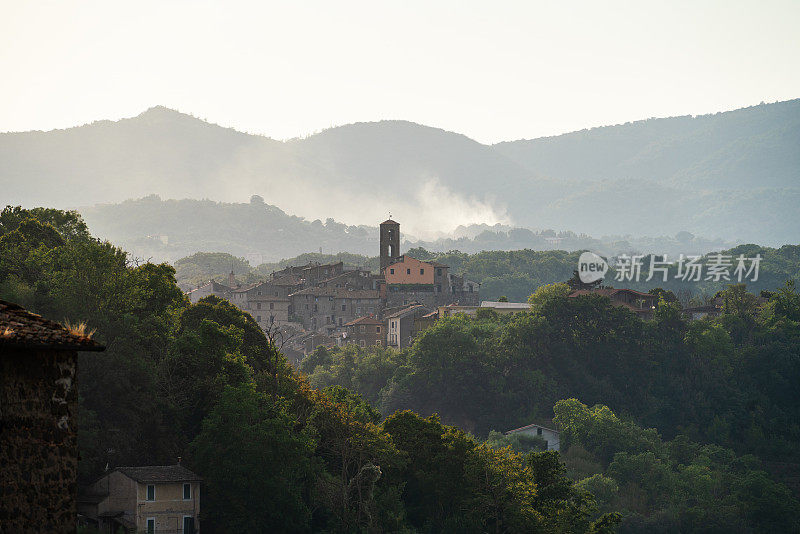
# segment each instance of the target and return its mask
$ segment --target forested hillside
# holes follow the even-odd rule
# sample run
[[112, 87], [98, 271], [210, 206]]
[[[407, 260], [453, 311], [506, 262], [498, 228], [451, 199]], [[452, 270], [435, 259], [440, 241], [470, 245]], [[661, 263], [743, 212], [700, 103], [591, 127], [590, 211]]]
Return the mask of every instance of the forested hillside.
[[[378, 220], [362, 226], [345, 225], [332, 219], [311, 221], [291, 215], [255, 196], [247, 203], [227, 203], [204, 200], [163, 200], [155, 195], [116, 204], [97, 205], [79, 210], [94, 234], [119, 244], [136, 257], [164, 261], [173, 261], [196, 252], [213, 251], [248, 257], [254, 266], [262, 262], [271, 263], [310, 251], [322, 249], [324, 254], [348, 253], [371, 254], [377, 252]], [[516, 250], [520, 249], [549, 250], [556, 248], [567, 250], [591, 249], [606, 254], [635, 251], [675, 254], [682, 253], [702, 253], [723, 248], [726, 243], [720, 239], [710, 240], [684, 232], [675, 236], [643, 237], [607, 237], [600, 239], [570, 231], [535, 230], [496, 224], [459, 226], [453, 236], [424, 241], [403, 233], [403, 249], [424, 247], [432, 251], [444, 252], [454, 250], [471, 253], [495, 250]]]
[[[460, 225], [501, 223], [536, 229], [552, 229], [602, 237], [606, 235], [663, 236], [688, 231], [696, 235], [739, 242], [757, 242], [773, 246], [791, 242], [800, 231], [796, 207], [800, 202], [798, 139], [800, 135], [800, 101], [793, 100], [704, 116], [654, 119], [526, 141], [483, 145], [461, 135], [404, 121], [361, 123], [333, 128], [305, 138], [281, 141], [240, 133], [159, 106], [136, 117], [115, 122], [104, 121], [65, 130], [0, 134], [0, 181], [7, 203], [78, 208], [155, 194], [168, 198], [212, 199], [240, 203], [256, 193], [282, 209], [309, 219], [330, 218], [355, 226], [382, 221], [389, 210], [412, 226], [411, 233], [436, 237]], [[311, 240], [300, 243], [305, 250], [320, 247]]]
[[[567, 298], [568, 287], [544, 286], [531, 297], [532, 312], [503, 317], [485, 309], [474, 319], [463, 316], [440, 320], [402, 352], [351, 345], [330, 351], [320, 347], [300, 364], [315, 387], [338, 385], [358, 392], [385, 414], [408, 408], [423, 415], [438, 413], [442, 420], [502, 445], [519, 445], [490, 431], [504, 431], [534, 422], [559, 426], [564, 432], [561, 449], [570, 474], [598, 497], [603, 507], [623, 512], [622, 532], [786, 530], [800, 528], [791, 516], [795, 501], [789, 491], [771, 482], [768, 470], [777, 478], [800, 472], [800, 395], [795, 387], [800, 379], [800, 296], [791, 282], [760, 308], [755, 297], [736, 288], [727, 289], [725, 313], [717, 320], [683, 321], [676, 305], [661, 301], [654, 321], [647, 321], [597, 295]], [[750, 506], [765, 499], [774, 503], [774, 509], [756, 511]]]
[[[83, 322], [107, 351], [79, 355], [79, 471], [82, 484], [93, 479], [107, 466], [169, 464], [179, 455], [204, 478], [203, 528], [210, 531], [463, 532], [509, 531], [578, 532], [650, 532], [657, 528], [676, 531], [798, 532], [800, 504], [771, 469], [771, 460], [796, 465], [799, 439], [797, 382], [800, 378], [800, 296], [789, 283], [763, 306], [738, 288], [731, 288], [724, 315], [715, 321], [684, 322], [673, 304], [661, 302], [654, 321], [645, 321], [599, 297], [565, 298], [563, 286], [544, 286], [531, 298], [532, 312], [500, 318], [491, 312], [439, 321], [406, 350], [317, 350], [295, 371], [250, 316], [214, 296], [191, 306], [177, 287], [171, 265], [129, 262], [124, 251], [92, 237], [77, 214], [48, 209], [5, 209], [0, 216], [0, 296], [52, 319]], [[563, 453], [535, 451], [536, 445], [491, 433], [533, 421], [550, 420], [563, 429]]]
[[615, 514], [601, 515], [590, 492], [571, 483], [555, 453], [520, 453], [483, 444], [458, 429], [404, 410], [384, 419], [358, 395], [341, 388], [312, 389], [302, 375], [293, 369], [253, 319], [226, 301], [211, 297], [191, 306], [175, 284], [173, 268], [165, 264], [131, 264], [122, 250], [91, 237], [78, 215], [50, 209], [5, 209], [0, 216], [0, 299], [16, 302], [49, 318], [80, 324], [107, 348], [103, 353], [80, 353], [78, 365], [79, 410], [78, 414], [79, 484], [93, 482], [110, 465], [171, 465], [179, 455], [203, 478], [203, 532], [467, 532], [540, 530], [574, 533], [605, 533], [619, 521]]
[[[797, 150], [797, 141], [800, 137], [800, 99], [708, 115], [648, 119], [620, 125], [594, 128], [552, 137], [499, 143], [493, 148], [523, 166], [537, 169], [544, 174], [571, 180], [593, 182], [623, 178], [647, 179], [663, 185], [687, 187], [698, 190], [779, 188], [797, 188], [800, 154]], [[760, 136], [758, 142], [753, 142], [753, 134]]]

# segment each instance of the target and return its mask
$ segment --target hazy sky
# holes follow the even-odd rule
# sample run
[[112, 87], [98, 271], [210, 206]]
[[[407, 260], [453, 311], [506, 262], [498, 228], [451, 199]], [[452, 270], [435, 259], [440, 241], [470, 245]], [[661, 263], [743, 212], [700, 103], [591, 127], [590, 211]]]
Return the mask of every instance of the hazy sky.
[[707, 113], [800, 96], [800, 0], [788, 1], [538, 2], [341, 1], [110, 1], [91, 2], [0, 0], [0, 131], [61, 128], [98, 120], [133, 116], [154, 105], [165, 105], [226, 126], [281, 139], [305, 135], [334, 125], [384, 119], [405, 119], [465, 134], [483, 142], [535, 137], [649, 117]]

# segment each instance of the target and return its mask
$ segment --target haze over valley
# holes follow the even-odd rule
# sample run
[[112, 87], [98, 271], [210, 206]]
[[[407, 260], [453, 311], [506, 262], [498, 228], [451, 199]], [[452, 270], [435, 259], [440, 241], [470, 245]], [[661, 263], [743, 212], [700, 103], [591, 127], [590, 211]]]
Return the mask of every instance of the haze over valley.
[[[38, 205], [80, 209], [97, 235], [126, 242], [171, 232], [153, 227], [152, 222], [161, 219], [151, 209], [133, 213], [131, 203], [117, 207], [110, 205], [155, 194], [164, 199], [210, 199], [214, 201], [247, 203], [252, 194], [262, 196], [266, 204], [310, 221], [330, 219], [345, 226], [376, 225], [391, 212], [410, 242], [451, 238], [459, 226], [481, 225], [575, 232], [599, 239], [605, 236], [651, 237], [674, 236], [683, 230], [714, 243], [754, 242], [775, 247], [792, 241], [800, 232], [800, 99], [710, 115], [647, 120], [587, 130], [552, 137], [484, 145], [459, 134], [403, 121], [359, 123], [333, 128], [305, 138], [280, 141], [223, 128], [163, 107], [154, 107], [131, 119], [98, 122], [65, 130], [0, 134], [0, 180], [5, 204]], [[163, 217], [181, 217], [187, 232], [199, 232], [204, 224], [174, 210], [176, 203], [163, 203]], [[328, 250], [324, 239], [296, 240], [299, 249], [338, 252], [347, 242]]]

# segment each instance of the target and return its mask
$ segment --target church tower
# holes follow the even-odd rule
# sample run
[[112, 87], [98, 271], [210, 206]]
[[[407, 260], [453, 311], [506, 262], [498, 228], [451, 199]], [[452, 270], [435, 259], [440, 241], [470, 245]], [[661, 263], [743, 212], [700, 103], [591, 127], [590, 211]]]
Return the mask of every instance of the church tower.
[[395, 262], [397, 257], [400, 256], [400, 224], [390, 219], [389, 219], [380, 224], [380, 267], [381, 271], [390, 264]]

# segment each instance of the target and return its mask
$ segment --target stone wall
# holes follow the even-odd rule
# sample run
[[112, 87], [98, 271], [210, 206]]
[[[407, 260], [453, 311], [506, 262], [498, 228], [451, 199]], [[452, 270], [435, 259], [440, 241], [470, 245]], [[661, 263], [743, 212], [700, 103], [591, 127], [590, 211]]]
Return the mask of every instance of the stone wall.
[[5, 347], [0, 349], [0, 467], [0, 531], [12, 533], [45, 532], [51, 533], [74, 532], [76, 527], [77, 458], [77, 392], [76, 377], [77, 353], [69, 351], [34, 351]]

